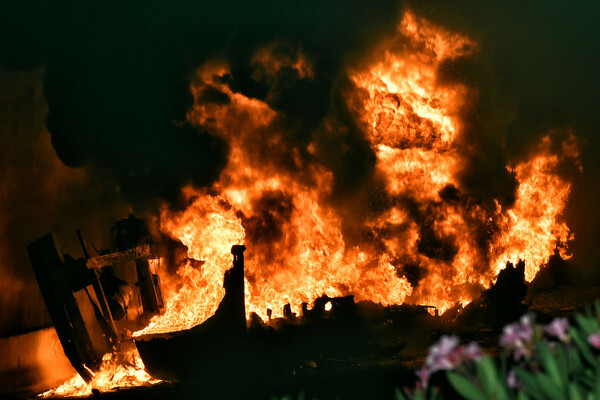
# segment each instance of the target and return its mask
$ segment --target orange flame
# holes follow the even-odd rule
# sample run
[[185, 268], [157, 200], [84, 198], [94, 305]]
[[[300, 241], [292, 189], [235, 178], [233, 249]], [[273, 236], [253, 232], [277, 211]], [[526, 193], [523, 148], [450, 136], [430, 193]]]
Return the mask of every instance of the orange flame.
[[[289, 302], [295, 309], [321, 295], [336, 296], [352, 294], [359, 300], [370, 300], [388, 305], [408, 302], [435, 305], [441, 312], [457, 302], [467, 303], [482, 289], [489, 286], [506, 261], [527, 260], [527, 277], [529, 281], [557, 247], [566, 258], [566, 245], [573, 237], [565, 223], [558, 220], [569, 194], [569, 184], [555, 173], [558, 159], [544, 143], [534, 158], [510, 168], [518, 182], [517, 202], [509, 209], [486, 210], [474, 201], [443, 201], [439, 192], [450, 186], [460, 190], [456, 175], [464, 160], [458, 139], [461, 127], [458, 112], [467, 106], [471, 89], [462, 84], [439, 84], [436, 71], [443, 61], [471, 55], [478, 47], [471, 39], [446, 31], [407, 11], [394, 36], [381, 43], [363, 64], [347, 71], [357, 88], [348, 95], [348, 105], [365, 132], [377, 158], [376, 169], [390, 198], [403, 199], [376, 216], [364, 216], [364, 229], [381, 243], [347, 246], [342, 233], [340, 213], [325, 201], [331, 190], [332, 172], [302, 156], [302, 152], [315, 153], [314, 142], [302, 149], [289, 145], [278, 114], [264, 102], [232, 91], [222, 78], [229, 70], [224, 63], [209, 63], [198, 70], [197, 78], [191, 88], [196, 100], [187, 120], [225, 139], [230, 145], [229, 163], [209, 193], [189, 188], [184, 190], [192, 205], [182, 213], [161, 212], [161, 229], [188, 247], [188, 256], [204, 263], [195, 269], [189, 263], [180, 267], [178, 287], [167, 288], [167, 313], [154, 319], [149, 327], [135, 335], [189, 328], [211, 316], [223, 295], [222, 276], [231, 264], [230, 245], [245, 243], [250, 247], [246, 257], [246, 309], [264, 318], [268, 307], [280, 316], [283, 305]], [[297, 69], [299, 79], [313, 79], [306, 55], [281, 59], [273, 55], [274, 44], [258, 51], [252, 62], [260, 67], [261, 76], [275, 73], [283, 66]], [[230, 101], [214, 103], [201, 102], [202, 92], [208, 88], [220, 90]], [[412, 264], [422, 271], [418, 284], [410, 285], [405, 272]], [[479, 245], [482, 231], [487, 233], [487, 247]]]
[[61, 396], [72, 397], [80, 397], [92, 395], [92, 389], [97, 389], [104, 392], [113, 390], [117, 388], [121, 388], [156, 384], [162, 381], [154, 379], [144, 370], [145, 367], [136, 349], [128, 352], [119, 354], [118, 357], [111, 353], [106, 354], [103, 358], [102, 364], [99, 371], [95, 374], [91, 382], [87, 383], [77, 374], [60, 386], [42, 393], [40, 396], [45, 398]]
[[570, 191], [570, 184], [555, 173], [556, 169], [562, 158], [578, 158], [577, 146], [564, 147], [570, 143], [577, 143], [571, 133], [563, 145], [563, 152], [560, 156], [551, 152], [551, 135], [545, 136], [538, 147], [538, 154], [528, 161], [520, 163], [510, 170], [514, 171], [519, 182], [516, 204], [504, 214], [498, 204], [498, 213], [502, 215], [502, 235], [498, 236], [490, 253], [497, 255], [492, 258], [496, 273], [500, 271], [506, 262], [520, 259], [527, 260], [525, 274], [527, 282], [533, 280], [540, 266], [548, 261], [555, 248], [563, 259], [568, 259], [572, 256], [567, 252], [567, 241], [575, 239], [565, 222], [559, 222], [556, 216], [561, 214], [566, 204]]

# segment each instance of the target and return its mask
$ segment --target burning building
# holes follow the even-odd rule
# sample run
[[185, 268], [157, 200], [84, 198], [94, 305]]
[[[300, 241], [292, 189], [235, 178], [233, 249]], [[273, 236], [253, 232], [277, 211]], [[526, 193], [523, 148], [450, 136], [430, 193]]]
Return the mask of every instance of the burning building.
[[[245, 245], [242, 301], [246, 319], [267, 321], [302, 313], [323, 298], [373, 302], [382, 306], [421, 305], [438, 314], [467, 305], [492, 286], [507, 263], [525, 260], [523, 275], [529, 283], [554, 254], [565, 260], [577, 254], [581, 217], [566, 206], [571, 195], [584, 180], [588, 157], [584, 144], [594, 144], [587, 131], [597, 120], [571, 121], [549, 115], [560, 102], [550, 95], [551, 105], [540, 116], [526, 90], [490, 67], [504, 48], [495, 25], [460, 29], [456, 11], [441, 17], [433, 6], [379, 4], [370, 6], [353, 4], [346, 16], [339, 16], [338, 4], [321, 5], [322, 15], [305, 14], [294, 3], [289, 9], [271, 4], [248, 14], [274, 16], [264, 28], [243, 22], [245, 6], [235, 11], [189, 5], [162, 15], [151, 5], [142, 13], [123, 11], [132, 22], [94, 19], [86, 27], [73, 23], [62, 30], [46, 18], [44, 26], [56, 28], [56, 42], [64, 41], [73, 48], [62, 53], [54, 43], [40, 46], [39, 58], [28, 59], [25, 52], [8, 52], [1, 61], [14, 66], [44, 65], [44, 98], [49, 106], [46, 123], [54, 150], [62, 163], [87, 175], [73, 185], [108, 187], [104, 193], [114, 204], [124, 202], [145, 217], [152, 235], [163, 246], [146, 269], [137, 264], [150, 256], [135, 246], [101, 245], [112, 250], [83, 256], [86, 271], [132, 261], [138, 270], [132, 286], [146, 270], [149, 295], [138, 305], [144, 318], [128, 336], [136, 338], [192, 330], [210, 321], [227, 295], [222, 280], [232, 266], [231, 247]], [[95, 352], [93, 374], [82, 368], [78, 373], [98, 387], [102, 371], [117, 367], [113, 359], [101, 360], [113, 344], [108, 340], [105, 351]], [[91, 278], [70, 291], [77, 293], [90, 284], [104, 321], [114, 321], [102, 284]], [[35, 271], [48, 269], [34, 255], [54, 241], [47, 239], [29, 247]], [[465, 6], [463, 18], [488, 15], [486, 10]], [[230, 21], [220, 14], [234, 15], [237, 28], [228, 34], [220, 31]], [[143, 369], [134, 353], [127, 362], [135, 372]], [[524, 102], [510, 106], [502, 90]], [[497, 10], [503, 22], [515, 16], [507, 10]], [[51, 229], [29, 234], [24, 246]], [[516, 17], [515, 30], [529, 25]], [[111, 11], [99, 6], [98, 15], [109, 16]], [[579, 193], [578, 204], [585, 204], [587, 197]], [[117, 338], [120, 327], [107, 328]], [[70, 35], [75, 28], [83, 30], [82, 36]], [[594, 182], [588, 196], [598, 191]]]

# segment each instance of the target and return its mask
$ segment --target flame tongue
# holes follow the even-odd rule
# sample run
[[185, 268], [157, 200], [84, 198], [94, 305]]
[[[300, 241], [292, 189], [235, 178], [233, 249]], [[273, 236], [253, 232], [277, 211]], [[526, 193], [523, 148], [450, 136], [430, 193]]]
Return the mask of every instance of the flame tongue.
[[[500, 271], [507, 260], [526, 259], [525, 276], [528, 282], [535, 277], [540, 265], [547, 263], [551, 254], [556, 250], [563, 259], [568, 259], [572, 256], [567, 251], [567, 242], [574, 238], [565, 222], [560, 222], [557, 218], [563, 211], [569, 195], [571, 185], [555, 173], [558, 165], [566, 159], [578, 158], [578, 151], [576, 147], [569, 149], [558, 155], [551, 152], [552, 136], [546, 135], [538, 147], [538, 154], [531, 159], [521, 163], [510, 169], [515, 172], [519, 185], [515, 205], [504, 213], [498, 205], [499, 218], [502, 228], [502, 236], [498, 234], [491, 250], [493, 257], [492, 262], [496, 273]], [[570, 142], [576, 143], [575, 137], [570, 133], [563, 143], [563, 147]]]

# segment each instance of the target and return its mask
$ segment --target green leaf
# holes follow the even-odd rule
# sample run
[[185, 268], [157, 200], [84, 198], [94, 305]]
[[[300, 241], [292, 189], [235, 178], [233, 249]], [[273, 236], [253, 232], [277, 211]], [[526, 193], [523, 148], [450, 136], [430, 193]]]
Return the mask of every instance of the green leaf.
[[594, 397], [595, 400], [600, 400], [600, 379], [596, 379], [594, 383], [595, 384]]
[[574, 377], [575, 380], [584, 386], [585, 389], [591, 392], [592, 391], [594, 386], [598, 380], [593, 372], [589, 369], [585, 369], [583, 372], [575, 376]]
[[570, 372], [574, 375], [577, 375], [583, 368], [583, 366], [581, 358], [579, 354], [579, 351], [575, 348], [568, 348], [568, 353], [567, 351], [569, 368]]
[[529, 400], [529, 398], [525, 392], [521, 391], [519, 391], [517, 395], [517, 400]]
[[398, 400], [406, 400], [406, 398], [402, 392], [402, 390], [398, 388], [395, 388], [395, 399]]
[[558, 393], [555, 392], [555, 395], [559, 395], [559, 394], [564, 396], [565, 392], [565, 387], [566, 381], [563, 381], [563, 376], [560, 370], [559, 365], [547, 346], [542, 342], [537, 344], [537, 348], [541, 363], [546, 371], [547, 371], [552, 381], [553, 386], [558, 390]]
[[562, 343], [558, 343], [555, 349], [556, 351], [556, 361], [558, 365], [560, 371], [565, 373], [565, 376], [570, 367], [568, 362], [567, 361], [566, 355], [565, 351], [566, 351], [565, 347]]
[[494, 397], [498, 400], [508, 400], [508, 394], [506, 390], [504, 382], [501, 382], [495, 363], [492, 358], [486, 355], [483, 355], [480, 361], [476, 362], [475, 366], [476, 366], [478, 376], [488, 397]]
[[474, 384], [464, 377], [456, 373], [449, 371], [447, 374], [448, 379], [453, 388], [463, 397], [468, 400], [479, 400], [487, 398]]
[[539, 372], [536, 374], [536, 378], [538, 381], [542, 390], [547, 396], [548, 399], [561, 399], [565, 398], [565, 396], [560, 389], [553, 380], [549, 374]]
[[[572, 367], [567, 360], [566, 351], [567, 353], [568, 349], [564, 343], [558, 343], [556, 347], [556, 359], [560, 373], [561, 379], [563, 383], [567, 386], [569, 382], [569, 378], [573, 372]], [[566, 391], [566, 389], [562, 389]]]
[[600, 328], [597, 318], [585, 316], [581, 314], [576, 314], [575, 317], [577, 323], [581, 328], [586, 337], [587, 335], [597, 332]]
[[516, 367], [512, 369], [521, 383], [525, 386], [526, 393], [535, 399], [541, 400], [545, 399], [542, 393], [540, 386], [537, 381], [533, 376], [533, 375], [526, 371], [520, 368]]
[[578, 385], [574, 383], [570, 383], [569, 386], [569, 399], [572, 400], [584, 400], [583, 393], [581, 389]]
[[594, 315], [596, 318], [600, 318], [600, 301], [596, 300], [594, 303]]
[[570, 335], [583, 356], [588, 363], [595, 367], [597, 362], [587, 342], [587, 336], [584, 340], [578, 330], [574, 328], [571, 328]]
[[413, 393], [413, 400], [426, 400], [426, 390], [415, 390]]

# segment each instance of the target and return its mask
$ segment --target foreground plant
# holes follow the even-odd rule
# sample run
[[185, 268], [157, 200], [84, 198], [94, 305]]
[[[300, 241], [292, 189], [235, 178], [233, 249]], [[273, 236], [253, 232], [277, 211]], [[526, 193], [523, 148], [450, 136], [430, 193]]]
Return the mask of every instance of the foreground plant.
[[[477, 344], [460, 345], [457, 336], [443, 336], [438, 343], [431, 347], [424, 366], [417, 373], [419, 380], [414, 390], [396, 391], [396, 400], [412, 400], [441, 399], [453, 390], [453, 394], [469, 400], [489, 399], [506, 400], [543, 400], [566, 399], [575, 400], [600, 399], [600, 306], [596, 305], [594, 313], [578, 314], [574, 316], [575, 326], [571, 326], [566, 318], [557, 318], [547, 325], [536, 324], [532, 314], [525, 314], [519, 321], [504, 327], [500, 340], [501, 357], [496, 359], [482, 353]], [[446, 382], [451, 390], [441, 390], [439, 382]]]

